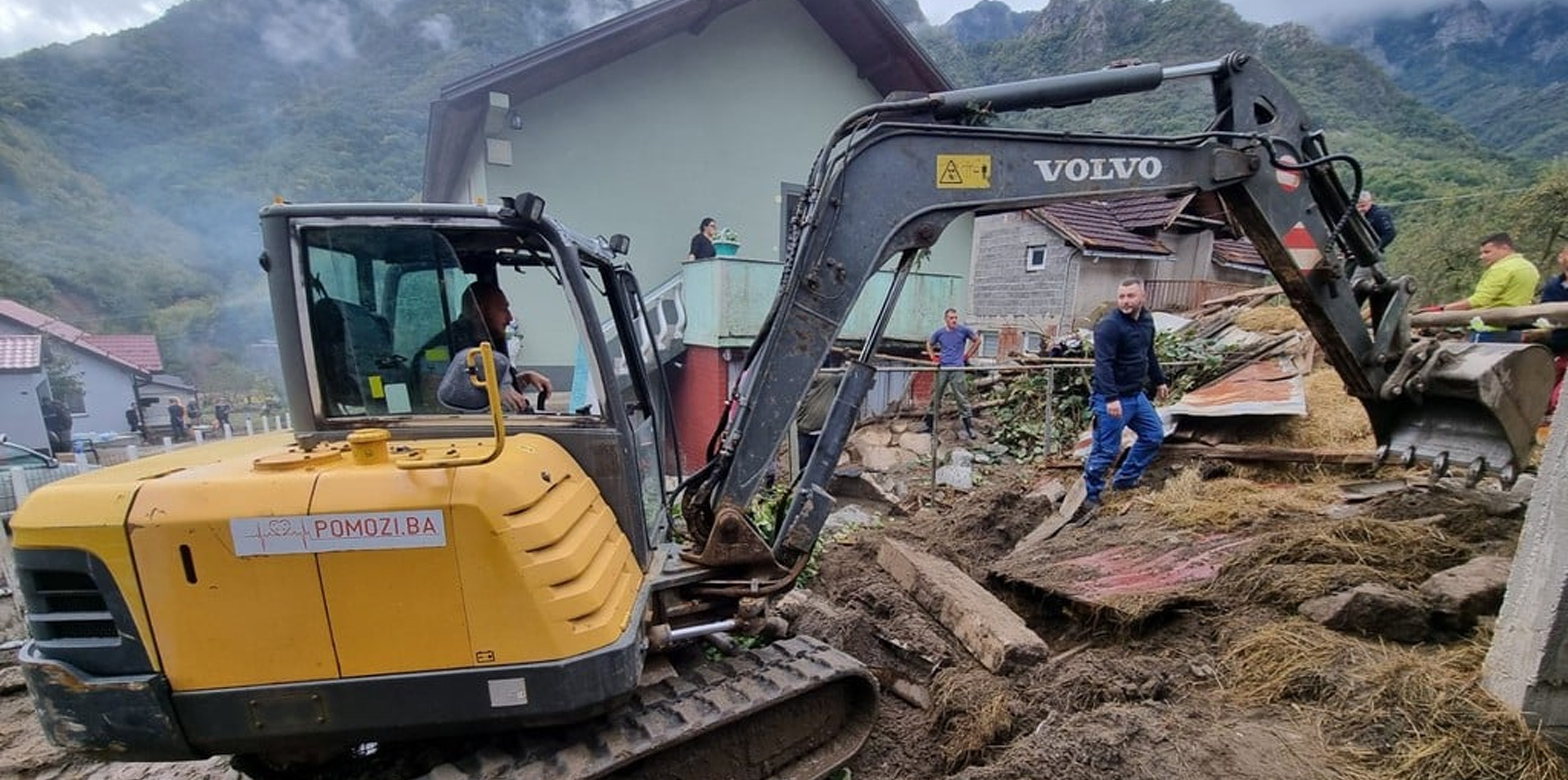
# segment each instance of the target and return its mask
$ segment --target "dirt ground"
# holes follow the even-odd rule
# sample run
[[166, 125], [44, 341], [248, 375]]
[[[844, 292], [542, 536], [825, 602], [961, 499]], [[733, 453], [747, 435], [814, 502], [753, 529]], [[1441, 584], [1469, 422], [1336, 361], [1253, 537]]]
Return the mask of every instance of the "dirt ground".
[[[1233, 471], [1224, 482], [1244, 492], [1211, 497], [1226, 508], [1209, 521], [1256, 542], [1210, 585], [1145, 611], [1134, 621], [1077, 607], [1060, 596], [996, 578], [991, 568], [1050, 511], [1044, 500], [1026, 498], [1032, 486], [1048, 475], [1071, 481], [1075, 470], [1016, 465], [987, 467], [973, 493], [917, 488], [905, 502], [906, 513], [843, 535], [825, 549], [809, 592], [832, 608], [805, 613], [793, 628], [831, 642], [868, 663], [885, 685], [878, 726], [843, 778], [885, 780], [1041, 778], [1135, 780], [1486, 777], [1563, 777], [1562, 767], [1519, 732], [1505, 735], [1519, 745], [1520, 762], [1499, 766], [1475, 757], [1473, 771], [1432, 771], [1404, 754], [1424, 725], [1400, 716], [1399, 706], [1359, 692], [1351, 661], [1311, 671], [1309, 685], [1294, 680], [1269, 696], [1255, 649], [1277, 637], [1321, 642], [1368, 664], [1439, 658], [1461, 687], [1472, 688], [1489, 627], [1427, 645], [1390, 647], [1372, 640], [1340, 639], [1294, 615], [1296, 602], [1372, 579], [1409, 587], [1434, 572], [1481, 554], [1510, 555], [1524, 515], [1518, 500], [1471, 492], [1416, 489], [1350, 506], [1322, 498], [1365, 474], [1311, 470]], [[1050, 660], [1003, 677], [987, 671], [876, 564], [877, 545], [884, 536], [910, 542], [957, 565], [1015, 609], [1050, 646]], [[0, 778], [238, 778], [223, 759], [180, 765], [99, 764], [71, 759], [42, 739], [10, 652], [0, 659]], [[1112, 496], [1092, 524], [1067, 528], [1038, 554], [1066, 559], [1117, 544], [1151, 544], [1191, 530], [1191, 506], [1159, 489], [1196, 465], [1165, 463], [1156, 470], [1152, 485]], [[1353, 522], [1361, 546], [1336, 556], [1332, 543], [1302, 544], [1301, 532]], [[0, 598], [0, 640], [21, 638], [10, 596]], [[1378, 539], [1395, 540], [1409, 550], [1369, 554]]]

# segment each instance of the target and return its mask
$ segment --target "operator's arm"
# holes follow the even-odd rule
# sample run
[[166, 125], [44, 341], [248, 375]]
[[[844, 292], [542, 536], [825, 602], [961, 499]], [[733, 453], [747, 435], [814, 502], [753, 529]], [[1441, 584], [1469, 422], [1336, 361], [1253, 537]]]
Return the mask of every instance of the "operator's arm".
[[930, 362], [935, 363], [939, 363], [939, 357], [936, 351], [936, 345], [935, 340], [938, 332], [933, 332], [925, 346], [926, 353]]
[[550, 379], [545, 375], [537, 371], [529, 370], [517, 372], [516, 379], [517, 383], [522, 386], [533, 385], [548, 394], [553, 392], [553, 386]]
[[967, 347], [963, 357], [963, 360], [966, 366], [970, 359], [979, 349], [981, 345], [981, 340], [977, 333], [972, 329], [965, 325]]
[[1095, 327], [1093, 344], [1095, 357], [1092, 385], [1092, 392], [1100, 395], [1109, 402], [1119, 399], [1119, 390], [1116, 383], [1114, 368], [1120, 339], [1116, 324], [1109, 318], [1105, 318]]

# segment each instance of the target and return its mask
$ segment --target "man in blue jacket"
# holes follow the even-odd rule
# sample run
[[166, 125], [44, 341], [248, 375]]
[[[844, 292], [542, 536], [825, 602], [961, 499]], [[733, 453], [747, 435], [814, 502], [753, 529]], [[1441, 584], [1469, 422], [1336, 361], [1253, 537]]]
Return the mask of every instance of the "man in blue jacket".
[[1134, 487], [1156, 455], [1164, 437], [1162, 423], [1144, 391], [1151, 382], [1160, 401], [1168, 394], [1167, 380], [1160, 367], [1154, 350], [1155, 328], [1152, 314], [1144, 308], [1145, 292], [1141, 279], [1126, 279], [1117, 289], [1117, 309], [1107, 314], [1095, 327], [1094, 346], [1095, 360], [1091, 400], [1094, 422], [1093, 445], [1085, 466], [1086, 499], [1080, 511], [1083, 518], [1098, 507], [1108, 471], [1119, 453], [1123, 429], [1130, 426], [1137, 435], [1137, 440], [1113, 479], [1112, 488], [1122, 490]]

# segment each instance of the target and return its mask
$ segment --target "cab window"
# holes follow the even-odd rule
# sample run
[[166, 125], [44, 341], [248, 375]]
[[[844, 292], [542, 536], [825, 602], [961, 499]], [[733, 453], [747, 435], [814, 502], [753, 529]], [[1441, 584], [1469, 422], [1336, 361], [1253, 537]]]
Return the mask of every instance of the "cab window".
[[[530, 370], [549, 377], [554, 392], [542, 399], [538, 387], [518, 387], [532, 413], [596, 412], [568, 407], [568, 398], [594, 396], [588, 388], [596, 371], [585, 371], [587, 357], [577, 320], [560, 283], [560, 271], [546, 253], [508, 230], [354, 225], [305, 228], [306, 308], [313, 346], [319, 399], [326, 419], [410, 415], [456, 415], [484, 411], [444, 402], [440, 387], [449, 367], [466, 349], [487, 341], [510, 360], [513, 370], [503, 380]], [[472, 293], [481, 278], [475, 271], [494, 269], [497, 284], [517, 321], [510, 326]]]

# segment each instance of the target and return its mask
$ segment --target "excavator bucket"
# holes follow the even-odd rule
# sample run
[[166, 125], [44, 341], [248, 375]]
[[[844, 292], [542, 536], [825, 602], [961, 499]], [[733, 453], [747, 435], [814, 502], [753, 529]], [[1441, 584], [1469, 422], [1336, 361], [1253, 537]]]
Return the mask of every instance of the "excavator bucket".
[[1471, 485], [1487, 474], [1496, 474], [1506, 486], [1512, 483], [1529, 457], [1555, 381], [1555, 368], [1549, 351], [1538, 345], [1448, 343], [1437, 346], [1422, 368], [1404, 386], [1408, 392], [1367, 404], [1380, 444], [1380, 457], [1413, 465], [1418, 462], [1429, 463], [1439, 477], [1451, 467], [1463, 468]]

